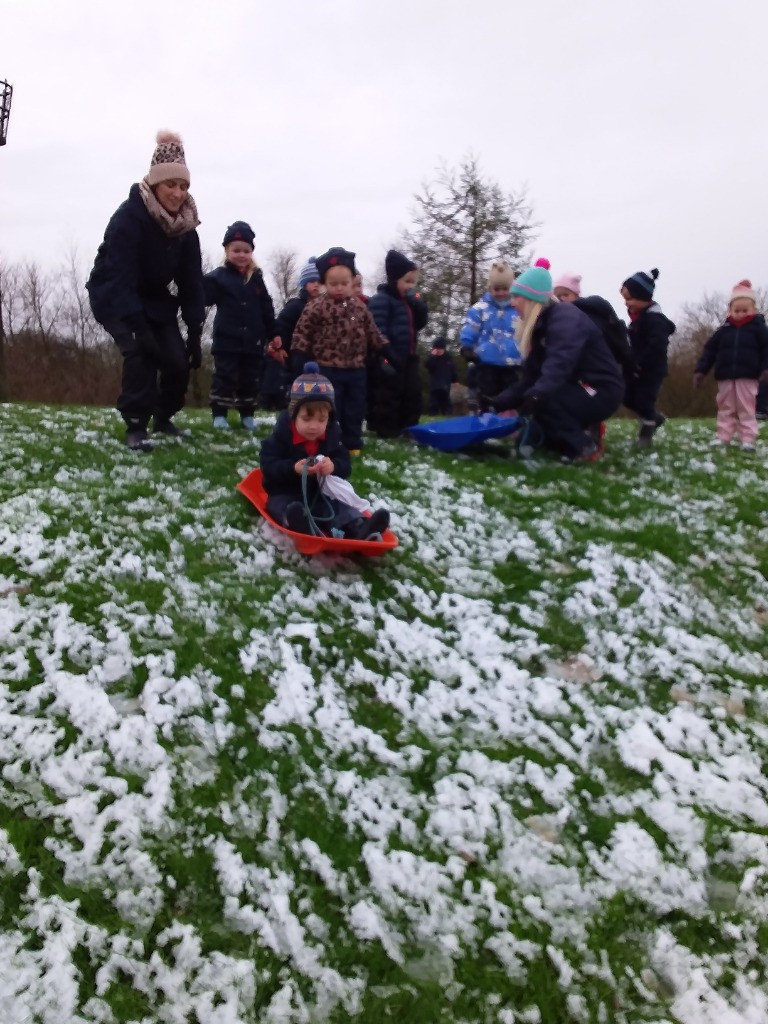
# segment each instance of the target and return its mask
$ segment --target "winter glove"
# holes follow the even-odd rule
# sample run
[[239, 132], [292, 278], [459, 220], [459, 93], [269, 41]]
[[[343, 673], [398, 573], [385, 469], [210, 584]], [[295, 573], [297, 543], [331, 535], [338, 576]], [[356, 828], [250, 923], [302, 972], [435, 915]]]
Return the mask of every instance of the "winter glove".
[[394, 354], [391, 345], [387, 345], [380, 351], [380, 369], [385, 376], [394, 376], [402, 368], [398, 356]]
[[186, 349], [189, 365], [192, 370], [196, 370], [201, 367], [202, 359], [201, 342], [202, 328], [198, 326], [196, 327], [188, 327], [187, 332]]
[[518, 411], [521, 415], [529, 417], [535, 417], [537, 413], [541, 412], [545, 405], [544, 399], [540, 395], [528, 393], [523, 399], [519, 406]]
[[477, 362], [477, 356], [473, 347], [462, 346], [459, 351], [461, 356], [469, 363]]
[[700, 372], [695, 372], [693, 376], [693, 388], [697, 389], [701, 388], [704, 378], [704, 374]]
[[768, 368], [763, 370], [759, 376], [758, 380], [760, 385], [768, 385]]

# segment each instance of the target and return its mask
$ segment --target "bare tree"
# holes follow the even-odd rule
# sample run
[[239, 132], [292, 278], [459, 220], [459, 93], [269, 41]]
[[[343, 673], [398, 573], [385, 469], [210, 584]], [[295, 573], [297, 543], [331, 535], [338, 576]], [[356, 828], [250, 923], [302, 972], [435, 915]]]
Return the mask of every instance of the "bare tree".
[[58, 280], [57, 275], [45, 274], [36, 263], [29, 262], [24, 264], [21, 270], [20, 282], [23, 310], [23, 329], [36, 333], [41, 339], [45, 347], [49, 345], [61, 325], [61, 314], [65, 299], [65, 291]]
[[271, 251], [267, 260], [267, 265], [273, 285], [273, 296], [275, 300], [275, 305], [279, 308], [285, 304], [298, 290], [299, 270], [299, 257], [295, 251], [280, 246]]

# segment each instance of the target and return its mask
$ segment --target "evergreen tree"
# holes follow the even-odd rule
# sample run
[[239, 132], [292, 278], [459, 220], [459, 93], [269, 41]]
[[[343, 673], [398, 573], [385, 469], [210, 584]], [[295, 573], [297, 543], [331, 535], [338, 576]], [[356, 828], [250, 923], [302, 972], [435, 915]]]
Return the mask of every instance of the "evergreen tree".
[[433, 330], [447, 337], [455, 337], [460, 329], [466, 309], [484, 293], [490, 264], [496, 259], [504, 259], [518, 272], [524, 269], [524, 253], [534, 226], [525, 194], [505, 193], [496, 182], [483, 177], [477, 157], [466, 156], [458, 168], [442, 166], [436, 182], [424, 185], [422, 193], [417, 195], [413, 227], [405, 235], [406, 251], [420, 268], [420, 292], [429, 305]]

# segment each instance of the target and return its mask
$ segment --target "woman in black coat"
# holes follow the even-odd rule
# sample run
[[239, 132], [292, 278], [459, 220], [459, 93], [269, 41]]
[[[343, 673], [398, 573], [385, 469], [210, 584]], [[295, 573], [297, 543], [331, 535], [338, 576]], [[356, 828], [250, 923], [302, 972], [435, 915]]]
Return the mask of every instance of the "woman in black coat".
[[[129, 195], [110, 219], [87, 285], [94, 317], [111, 334], [123, 357], [122, 388], [117, 407], [126, 423], [126, 444], [134, 450], [149, 451], [153, 447], [146, 430], [151, 416], [154, 421], [154, 433], [179, 437], [183, 433], [171, 420], [184, 404], [190, 368], [200, 367], [202, 326], [205, 315], [197, 210], [189, 191], [190, 177], [180, 136], [160, 131], [148, 174], [142, 181], [131, 186]], [[176, 320], [179, 309], [188, 331], [185, 343]], [[175, 295], [168, 289], [173, 283]]]
[[625, 389], [622, 372], [600, 330], [590, 317], [571, 303], [559, 302], [552, 298], [552, 280], [546, 261], [540, 263], [521, 274], [511, 287], [512, 301], [521, 318], [519, 348], [524, 357], [523, 370], [520, 381], [494, 398], [494, 407], [499, 410], [512, 409], [533, 418], [543, 434], [544, 444], [559, 453], [565, 461], [586, 461], [597, 457], [600, 451], [599, 425], [619, 409]]

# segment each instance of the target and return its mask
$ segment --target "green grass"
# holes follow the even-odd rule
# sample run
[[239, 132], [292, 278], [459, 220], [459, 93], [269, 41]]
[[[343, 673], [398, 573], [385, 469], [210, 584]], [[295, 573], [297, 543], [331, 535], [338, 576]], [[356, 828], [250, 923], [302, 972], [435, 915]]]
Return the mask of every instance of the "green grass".
[[401, 546], [380, 560], [305, 559], [269, 530], [233, 487], [258, 461], [258, 436], [213, 434], [203, 412], [184, 413], [193, 437], [141, 457], [123, 448], [116, 416], [108, 410], [0, 406], [0, 908], [9, 981], [0, 972], [0, 996], [24, 979], [17, 1020], [142, 1022], [370, 1021], [433, 1022], [680, 1022], [685, 992], [695, 987], [712, 1012], [757, 1013], [768, 977], [764, 915], [768, 861], [768, 741], [765, 628], [768, 605], [768, 456], [709, 450], [712, 422], [670, 421], [651, 452], [636, 452], [629, 420], [609, 424], [607, 454], [599, 463], [569, 468], [542, 457], [522, 464], [505, 443], [457, 456], [372, 439], [355, 465], [355, 488], [390, 505]]

